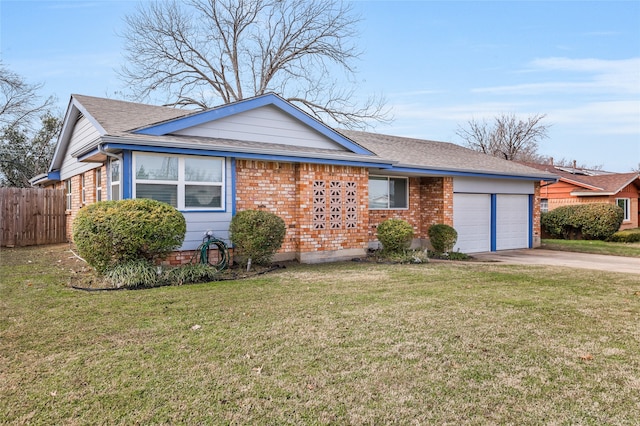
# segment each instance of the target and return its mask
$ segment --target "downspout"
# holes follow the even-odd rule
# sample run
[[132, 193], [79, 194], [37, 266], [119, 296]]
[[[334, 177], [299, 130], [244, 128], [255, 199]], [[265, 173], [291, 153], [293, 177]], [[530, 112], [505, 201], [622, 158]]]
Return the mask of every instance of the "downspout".
[[[101, 143], [97, 147], [98, 153], [103, 154], [109, 157], [114, 158], [119, 161], [121, 169], [123, 164], [123, 159], [121, 155], [119, 155], [105, 151]], [[123, 190], [122, 173], [122, 169], [120, 172], [120, 183], [118, 186], [119, 190], [118, 199], [122, 199]], [[111, 187], [112, 189], [111, 180], [111, 171], [109, 166], [109, 171], [107, 174], [107, 178], [108, 192], [111, 196]]]

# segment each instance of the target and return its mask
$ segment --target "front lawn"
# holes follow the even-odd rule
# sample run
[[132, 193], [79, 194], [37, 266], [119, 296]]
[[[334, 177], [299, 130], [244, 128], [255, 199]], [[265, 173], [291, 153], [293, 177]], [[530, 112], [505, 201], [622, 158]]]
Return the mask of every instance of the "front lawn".
[[76, 261], [65, 246], [0, 250], [0, 424], [571, 424], [636, 424], [640, 411], [640, 282], [638, 275], [548, 267], [526, 267], [468, 262], [391, 265], [353, 262], [321, 265], [298, 265], [249, 279], [135, 291], [82, 292], [68, 288], [70, 268]]
[[609, 242], [594, 240], [570, 240], [548, 239], [543, 239], [541, 248], [553, 250], [567, 251], [598, 254], [631, 257], [640, 257], [640, 243], [631, 243]]

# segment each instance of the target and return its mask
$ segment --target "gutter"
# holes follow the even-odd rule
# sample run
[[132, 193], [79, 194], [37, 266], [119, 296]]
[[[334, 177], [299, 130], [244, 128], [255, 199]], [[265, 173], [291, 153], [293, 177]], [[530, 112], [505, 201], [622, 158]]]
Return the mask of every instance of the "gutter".
[[[119, 160], [121, 167], [123, 163], [123, 156], [119, 155], [104, 150], [102, 142], [97, 145], [97, 151], [102, 154], [108, 157], [115, 158], [118, 162]], [[118, 199], [122, 199], [123, 190], [122, 173], [122, 166], [121, 168], [121, 175], [120, 179], [121, 179], [119, 186], [118, 185], [119, 190]], [[111, 174], [110, 171], [107, 175], [107, 184], [109, 189], [113, 188], [112, 187], [111, 183]], [[111, 166], [109, 164], [109, 172]]]

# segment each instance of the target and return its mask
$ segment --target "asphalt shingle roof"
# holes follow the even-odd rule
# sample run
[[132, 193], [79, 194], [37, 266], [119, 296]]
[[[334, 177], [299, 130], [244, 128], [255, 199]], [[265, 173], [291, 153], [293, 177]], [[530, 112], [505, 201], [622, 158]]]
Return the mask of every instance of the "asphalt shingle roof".
[[[485, 173], [508, 174], [523, 176], [541, 176], [540, 171], [512, 161], [505, 160], [474, 151], [452, 143], [411, 138], [348, 130], [342, 130], [341, 133], [383, 158], [398, 162], [397, 167], [402, 167], [439, 170]], [[552, 173], [542, 173], [548, 177], [552, 177]]]
[[103, 128], [110, 135], [120, 135], [132, 130], [142, 127], [186, 116], [193, 113], [194, 111], [185, 110], [169, 107], [150, 105], [110, 99], [79, 95], [72, 95]]
[[528, 164], [530, 167], [557, 175], [563, 180], [575, 182], [581, 186], [584, 185], [592, 188], [584, 188], [584, 192], [588, 191], [610, 193], [616, 193], [622, 190], [627, 185], [637, 179], [640, 186], [640, 174], [636, 172], [624, 173], [611, 173], [589, 176], [572, 173], [560, 169], [549, 164]]
[[[544, 178], [553, 179], [554, 175], [516, 163], [487, 155], [450, 143], [348, 130], [338, 131], [357, 144], [374, 153], [376, 158], [368, 157], [375, 162], [384, 161], [394, 163], [394, 167], [410, 168], [434, 172], [456, 172]], [[317, 155], [321, 158], [325, 158], [333, 152], [320, 152], [316, 149], [303, 147], [282, 146], [261, 143], [212, 138], [183, 137], [171, 135], [151, 136], [135, 134], [134, 130], [201, 112], [80, 95], [72, 95], [82, 106], [102, 127], [108, 136], [123, 137], [141, 144], [157, 142], [165, 144], [198, 146], [202, 149], [217, 147], [240, 148], [244, 150], [254, 149], [262, 152], [282, 150], [300, 156], [305, 151], [311, 156]], [[335, 156], [344, 158], [353, 157], [362, 160], [367, 156], [333, 151]]]

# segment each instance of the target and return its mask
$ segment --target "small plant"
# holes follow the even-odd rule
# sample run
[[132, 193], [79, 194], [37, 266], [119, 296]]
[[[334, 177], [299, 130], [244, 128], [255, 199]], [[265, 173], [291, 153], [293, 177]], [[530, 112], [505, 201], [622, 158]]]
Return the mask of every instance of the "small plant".
[[113, 266], [106, 270], [104, 274], [106, 280], [116, 288], [127, 287], [125, 288], [146, 287], [152, 287], [160, 285], [161, 281], [158, 276], [156, 267], [148, 261], [143, 259], [137, 259]]
[[192, 283], [208, 282], [216, 280], [219, 278], [219, 272], [214, 268], [208, 265], [200, 263], [195, 264], [187, 264], [168, 270], [165, 275], [166, 282], [170, 285], [180, 285]]
[[457, 242], [458, 235], [456, 230], [451, 226], [444, 224], [433, 224], [428, 230], [428, 235], [431, 243], [436, 253], [450, 253]]
[[247, 270], [249, 270], [252, 262], [260, 265], [266, 265], [270, 263], [275, 253], [279, 250], [282, 245], [286, 231], [285, 223], [283, 219], [272, 213], [264, 211], [252, 210], [246, 210], [237, 213], [232, 219], [230, 227], [230, 238], [234, 245], [234, 255], [246, 262]]
[[149, 199], [128, 199], [126, 200], [97, 202], [81, 209], [73, 223], [73, 239], [81, 256], [101, 274], [109, 268], [122, 263], [140, 259], [144, 259], [150, 262], [163, 258], [182, 244], [186, 230], [186, 223], [183, 214], [168, 204]]
[[388, 253], [401, 253], [408, 248], [412, 240], [414, 233], [413, 227], [406, 221], [401, 219], [388, 219], [379, 224], [377, 228], [377, 236], [383, 248], [383, 252]]

